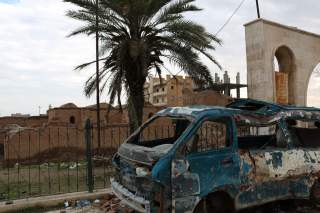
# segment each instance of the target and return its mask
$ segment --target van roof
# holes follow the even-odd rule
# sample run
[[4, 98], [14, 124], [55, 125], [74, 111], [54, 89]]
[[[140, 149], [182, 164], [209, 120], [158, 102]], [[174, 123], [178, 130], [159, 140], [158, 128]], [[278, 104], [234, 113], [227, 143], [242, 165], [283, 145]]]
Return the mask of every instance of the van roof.
[[250, 99], [236, 99], [235, 101], [225, 107], [211, 106], [206, 106], [200, 105], [181, 107], [173, 107], [167, 108], [157, 113], [157, 114], [162, 115], [185, 115], [196, 116], [205, 112], [212, 113], [217, 113], [227, 115], [239, 115], [259, 117], [267, 117], [274, 116], [280, 113], [284, 113], [288, 117], [292, 116], [294, 117], [300, 114], [301, 118], [315, 119], [320, 120], [320, 108], [283, 105], [271, 103]]

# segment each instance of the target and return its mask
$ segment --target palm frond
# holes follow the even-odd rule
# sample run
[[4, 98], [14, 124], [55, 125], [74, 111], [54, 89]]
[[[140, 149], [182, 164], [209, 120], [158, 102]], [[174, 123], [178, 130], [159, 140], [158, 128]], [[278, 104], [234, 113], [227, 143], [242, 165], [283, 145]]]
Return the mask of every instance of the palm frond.
[[159, 10], [159, 14], [156, 19], [155, 24], [158, 25], [163, 23], [168, 22], [182, 18], [182, 15], [180, 14], [187, 12], [200, 11], [201, 9], [194, 5], [189, 3], [195, 2], [194, 1], [196, 0], [177, 0], [179, 1], [175, 1], [172, 3], [168, 5], [170, 6], [164, 7], [160, 12]]
[[[65, 0], [63, 1], [71, 3], [81, 8], [68, 11], [66, 15], [71, 18], [84, 23], [83, 25], [72, 32], [69, 36], [73, 36], [83, 34], [89, 36], [95, 34], [98, 30], [101, 45], [100, 50], [100, 63], [104, 63], [99, 72], [100, 94], [106, 91], [111, 105], [117, 101], [121, 107], [121, 94], [128, 93], [128, 104], [131, 126], [139, 125], [142, 121], [143, 99], [144, 90], [143, 86], [151, 72], [155, 71], [161, 80], [164, 59], [169, 59], [169, 62], [177, 66], [187, 74], [192, 77], [195, 83], [200, 87], [205, 87], [214, 83], [208, 67], [200, 60], [200, 55], [204, 56], [221, 69], [220, 65], [211, 53], [215, 50], [216, 46], [221, 45], [222, 41], [211, 33], [207, 32], [204, 27], [192, 21], [185, 19], [184, 13], [202, 10], [194, 4], [195, 0], [99, 0], [99, 8], [96, 8], [96, 0]], [[96, 75], [94, 73], [86, 82], [84, 88], [84, 92], [86, 96], [90, 96], [96, 91], [97, 87]], [[75, 70], [82, 70], [97, 62], [94, 60], [87, 63], [77, 66]], [[96, 16], [100, 23], [96, 26]]]

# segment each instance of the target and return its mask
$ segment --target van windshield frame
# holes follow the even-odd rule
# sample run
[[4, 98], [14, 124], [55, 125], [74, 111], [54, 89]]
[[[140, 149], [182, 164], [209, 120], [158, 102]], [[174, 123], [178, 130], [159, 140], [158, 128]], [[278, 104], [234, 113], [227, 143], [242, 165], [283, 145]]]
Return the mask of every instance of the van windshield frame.
[[[194, 119], [192, 116], [182, 115], [169, 115], [156, 115], [150, 119], [146, 122], [139, 128], [128, 138], [127, 143], [140, 146], [152, 148], [157, 146], [166, 145], [172, 145], [176, 143], [190, 126], [193, 123]], [[161, 121], [165, 121], [170, 122], [165, 124]], [[156, 125], [161, 123], [163, 125]]]

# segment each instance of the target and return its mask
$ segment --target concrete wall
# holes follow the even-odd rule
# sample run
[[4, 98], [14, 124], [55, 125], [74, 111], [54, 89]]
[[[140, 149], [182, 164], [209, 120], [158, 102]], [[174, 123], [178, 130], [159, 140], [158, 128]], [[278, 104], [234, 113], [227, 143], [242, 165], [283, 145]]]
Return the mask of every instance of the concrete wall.
[[320, 36], [315, 34], [300, 30], [299, 29], [283, 25], [262, 19], [258, 19], [245, 25], [247, 60], [248, 88], [248, 96], [251, 98], [269, 101], [276, 102], [276, 82], [275, 78], [274, 57], [278, 48], [281, 47], [285, 47], [292, 52], [293, 63], [292, 68], [288, 73], [289, 77], [289, 104], [302, 105], [306, 105], [307, 97], [307, 91], [310, 77], [315, 67], [320, 61]]
[[[9, 140], [6, 140], [4, 144], [4, 160], [7, 162], [32, 163], [43, 163], [49, 160], [60, 160], [58, 161], [82, 159], [85, 157], [85, 150], [86, 146], [84, 129], [79, 129], [75, 127], [54, 127], [50, 127], [35, 129], [26, 129], [11, 135], [10, 134]], [[119, 125], [121, 124], [101, 128], [101, 147], [99, 150], [102, 152], [110, 152], [110, 150], [115, 151], [119, 146], [129, 135], [127, 125]], [[97, 129], [94, 127], [92, 135], [93, 150], [98, 149], [97, 138]]]

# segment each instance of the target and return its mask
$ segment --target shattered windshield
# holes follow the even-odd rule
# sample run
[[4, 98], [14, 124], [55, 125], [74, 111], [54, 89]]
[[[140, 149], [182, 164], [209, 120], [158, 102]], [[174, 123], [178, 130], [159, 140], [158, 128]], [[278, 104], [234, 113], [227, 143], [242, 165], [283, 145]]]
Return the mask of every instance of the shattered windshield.
[[187, 128], [191, 123], [190, 119], [185, 117], [164, 116], [156, 117], [142, 127], [140, 131], [137, 132], [129, 141], [129, 143], [139, 145], [139, 146], [150, 147], [150, 148], [158, 146], [172, 146]]

